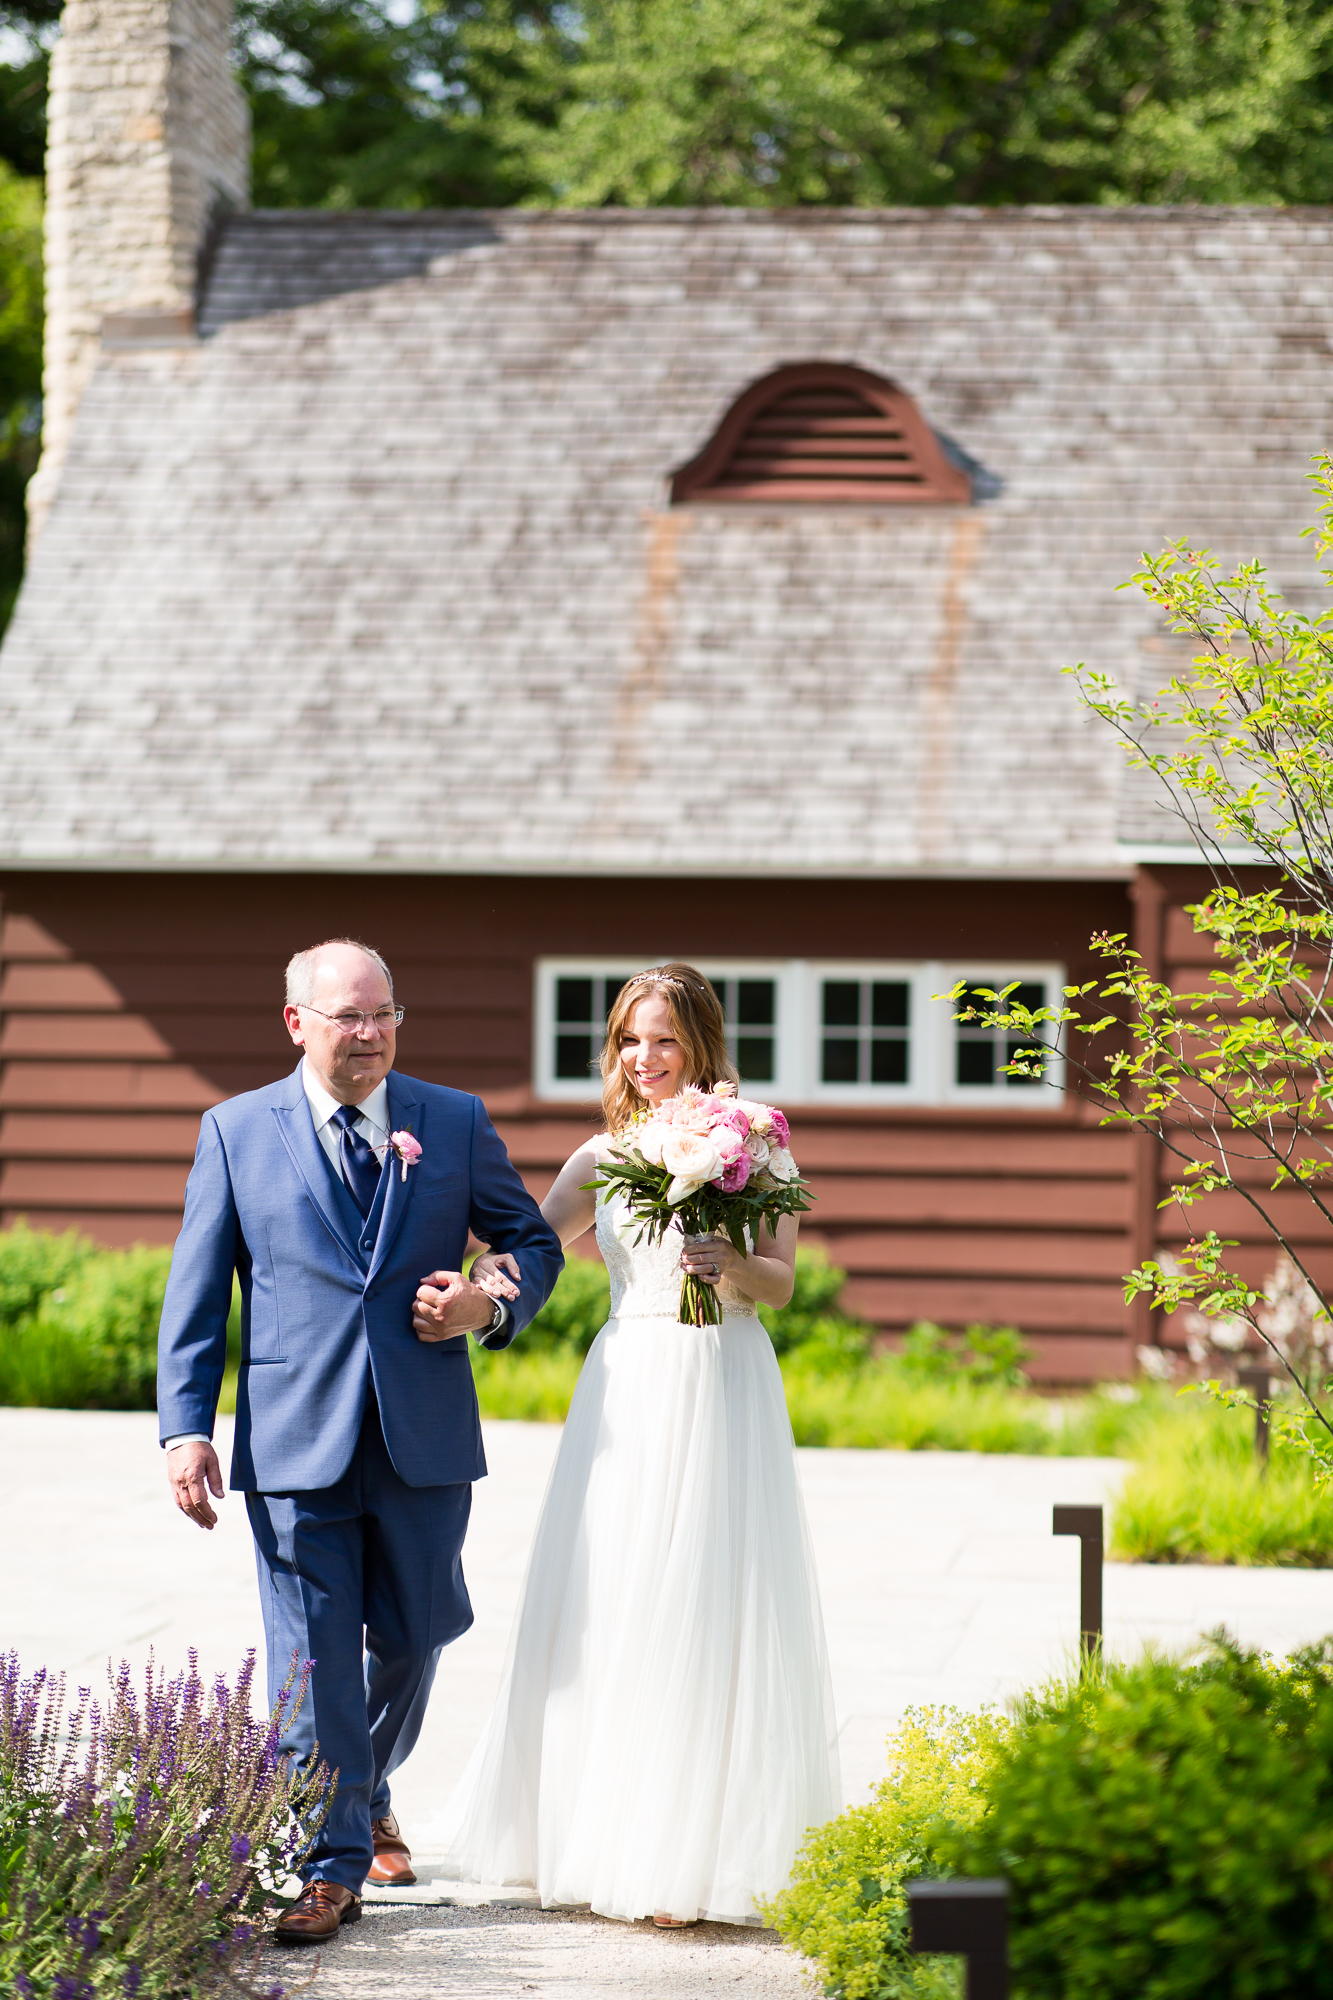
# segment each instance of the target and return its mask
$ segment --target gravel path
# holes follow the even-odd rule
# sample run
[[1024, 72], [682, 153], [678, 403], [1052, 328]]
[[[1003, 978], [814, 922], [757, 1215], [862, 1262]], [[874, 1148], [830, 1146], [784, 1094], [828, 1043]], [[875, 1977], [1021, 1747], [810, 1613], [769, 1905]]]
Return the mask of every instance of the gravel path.
[[544, 1912], [522, 1903], [503, 1902], [400, 1909], [368, 1903], [363, 1919], [321, 1950], [270, 1948], [261, 1961], [265, 1985], [272, 1978], [292, 1985], [314, 1972], [311, 2000], [435, 2000], [435, 1996], [545, 1995], [547, 2000], [620, 2000], [629, 1992], [645, 2000], [672, 2000], [681, 1995], [790, 1996], [808, 2000], [819, 1991], [810, 1969], [786, 1951], [772, 1931], [708, 1924], [665, 1934], [648, 1923], [624, 1925], [579, 1912]]

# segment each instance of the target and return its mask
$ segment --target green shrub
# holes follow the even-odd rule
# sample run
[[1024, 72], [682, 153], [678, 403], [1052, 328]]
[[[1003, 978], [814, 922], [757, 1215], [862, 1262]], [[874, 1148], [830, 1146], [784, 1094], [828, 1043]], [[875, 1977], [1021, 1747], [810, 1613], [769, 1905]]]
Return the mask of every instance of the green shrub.
[[89, 1251], [63, 1282], [41, 1298], [33, 1315], [8, 1328], [0, 1342], [0, 1402], [18, 1405], [121, 1409], [154, 1408], [157, 1330], [171, 1256], [168, 1248], [138, 1246], [127, 1251]]
[[839, 1304], [847, 1273], [831, 1263], [822, 1248], [811, 1246], [797, 1246], [792, 1297], [784, 1308], [759, 1306], [759, 1315], [780, 1358], [797, 1348], [806, 1348], [825, 1365], [854, 1366], [869, 1352], [870, 1328], [840, 1312]]
[[517, 1339], [518, 1350], [529, 1355], [570, 1348], [583, 1356], [609, 1317], [610, 1282], [605, 1266], [598, 1259], [569, 1257], [549, 1299]]
[[1011, 1953], [1016, 1994], [1028, 2000], [1322, 2000], [1333, 1992], [1333, 1641], [1276, 1664], [1218, 1637], [1202, 1662], [1183, 1664], [1150, 1658], [1028, 1699], [988, 1781], [990, 1810], [969, 1829], [947, 1831], [939, 1840], [940, 1858], [969, 1874], [1006, 1876], [1011, 1884]]
[[931, 1322], [917, 1322], [904, 1337], [901, 1350], [902, 1365], [909, 1377], [926, 1381], [963, 1381], [979, 1386], [1025, 1387], [1028, 1381], [1023, 1368], [1033, 1352], [1016, 1329], [975, 1324], [956, 1337]]
[[0, 1336], [35, 1312], [42, 1296], [64, 1285], [90, 1256], [96, 1254], [96, 1246], [73, 1229], [58, 1234], [32, 1230], [22, 1217], [0, 1234]]
[[791, 1886], [765, 1910], [787, 1944], [817, 1962], [828, 1992], [852, 2000], [899, 2000], [899, 1996], [953, 1996], [961, 1990], [955, 1963], [913, 1957], [908, 1950], [904, 1879], [942, 1874], [940, 1850], [947, 1832], [973, 1828], [986, 1812], [988, 1785], [1009, 1725], [991, 1710], [965, 1716], [953, 1709], [910, 1709], [889, 1743], [889, 1772], [869, 1801], [808, 1832], [793, 1867]]
[[516, 1346], [493, 1352], [475, 1345], [470, 1348], [480, 1411], [488, 1418], [560, 1423], [565, 1420], [584, 1357], [572, 1341], [528, 1354]]

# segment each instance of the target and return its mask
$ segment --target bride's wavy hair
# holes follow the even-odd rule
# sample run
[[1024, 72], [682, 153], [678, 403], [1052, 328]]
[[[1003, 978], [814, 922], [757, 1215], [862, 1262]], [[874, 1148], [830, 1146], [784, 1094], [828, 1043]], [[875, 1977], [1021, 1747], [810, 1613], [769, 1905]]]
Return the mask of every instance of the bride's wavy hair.
[[708, 1087], [722, 1080], [739, 1084], [739, 1075], [727, 1051], [723, 1010], [714, 986], [694, 966], [674, 961], [639, 972], [624, 985], [609, 1012], [601, 1066], [603, 1081], [602, 1098], [607, 1130], [615, 1135], [646, 1105], [620, 1061], [620, 1040], [634, 1007], [643, 999], [657, 993], [666, 1001], [673, 1029], [686, 1058], [681, 1084]]

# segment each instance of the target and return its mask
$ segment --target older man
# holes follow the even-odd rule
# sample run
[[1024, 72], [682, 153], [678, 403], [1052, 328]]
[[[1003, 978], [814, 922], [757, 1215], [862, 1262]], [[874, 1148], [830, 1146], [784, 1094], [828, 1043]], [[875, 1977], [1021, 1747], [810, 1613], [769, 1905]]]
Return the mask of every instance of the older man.
[[[465, 1335], [502, 1348], [545, 1302], [563, 1263], [558, 1243], [512, 1166], [479, 1099], [393, 1072], [397, 1027], [403, 1018], [384, 959], [356, 941], [338, 938], [297, 954], [288, 966], [285, 1024], [304, 1057], [288, 1079], [223, 1103], [204, 1116], [164, 1306], [159, 1343], [158, 1405], [171, 1485], [179, 1508], [204, 1529], [217, 1520], [208, 1495], [222, 1497], [221, 1468], [210, 1441], [226, 1359], [226, 1329], [235, 1273], [242, 1295], [242, 1346], [231, 1484], [244, 1491], [256, 1548], [273, 1701], [294, 1658], [315, 1661], [309, 1700], [287, 1730], [286, 1747], [299, 1763], [318, 1751], [338, 1773], [337, 1797], [304, 1868], [305, 1890], [277, 1931], [292, 1942], [324, 1938], [359, 1915], [363, 1880], [411, 1883], [410, 1856], [392, 1814], [388, 1778], [414, 1747], [442, 1648], [473, 1622], [460, 1562], [473, 1482], [486, 1470]], [[499, 1304], [460, 1274], [468, 1232], [520, 1258], [523, 1288], [512, 1305]]]

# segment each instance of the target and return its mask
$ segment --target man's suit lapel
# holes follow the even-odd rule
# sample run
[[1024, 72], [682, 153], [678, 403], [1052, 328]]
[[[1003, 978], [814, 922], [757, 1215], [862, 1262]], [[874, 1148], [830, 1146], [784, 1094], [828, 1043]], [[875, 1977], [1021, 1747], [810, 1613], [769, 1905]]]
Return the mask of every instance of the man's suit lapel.
[[[364, 1260], [358, 1253], [356, 1238], [340, 1211], [327, 1158], [320, 1145], [303, 1087], [301, 1069], [298, 1065], [283, 1101], [272, 1108], [280, 1134], [297, 1172], [330, 1232], [355, 1265], [364, 1270]], [[348, 1196], [347, 1207], [354, 1213], [354, 1206]]]
[[[403, 1165], [390, 1150], [385, 1163], [388, 1179], [375, 1249], [371, 1261], [369, 1276], [373, 1277], [387, 1259], [408, 1209], [414, 1192], [417, 1168], [409, 1165], [404, 1178]], [[390, 1132], [408, 1131], [424, 1146], [425, 1105], [416, 1095], [409, 1081], [390, 1072], [387, 1080]]]

